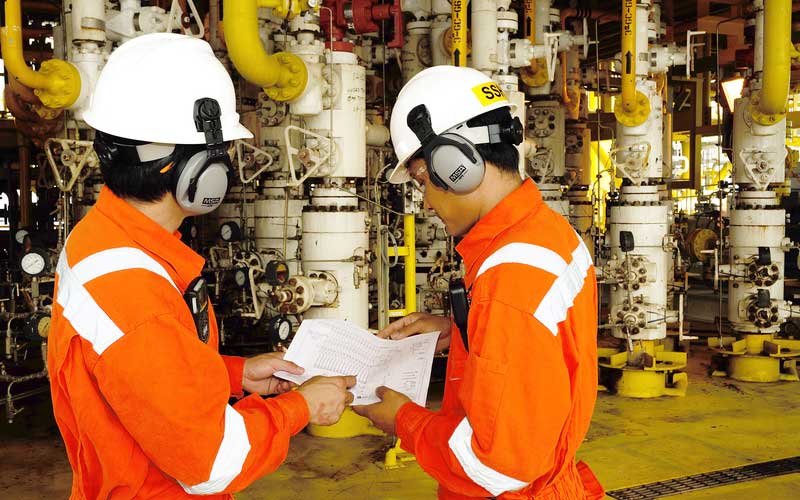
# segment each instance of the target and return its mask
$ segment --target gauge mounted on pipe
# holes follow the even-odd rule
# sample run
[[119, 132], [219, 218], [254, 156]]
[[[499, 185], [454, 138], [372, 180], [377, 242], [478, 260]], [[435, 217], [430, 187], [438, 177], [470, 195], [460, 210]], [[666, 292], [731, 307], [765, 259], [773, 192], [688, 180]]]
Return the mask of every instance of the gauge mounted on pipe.
[[219, 235], [221, 239], [227, 243], [228, 242], [239, 241], [242, 236], [241, 230], [238, 224], [232, 221], [229, 221], [222, 224], [219, 229]]
[[246, 268], [238, 268], [234, 270], [234, 280], [237, 287], [243, 288], [247, 285], [248, 281], [248, 272]]
[[15, 234], [15, 241], [20, 245], [24, 245], [25, 240], [26, 236], [30, 234], [28, 230], [24, 229], [18, 229]]
[[33, 248], [24, 253], [20, 260], [20, 267], [23, 272], [26, 275], [30, 277], [37, 277], [43, 274], [47, 268], [47, 254], [42, 250], [37, 248]]
[[273, 346], [284, 345], [289, 342], [292, 335], [292, 325], [288, 318], [279, 315], [271, 318], [267, 326], [267, 331], [271, 342]]
[[288, 267], [285, 262], [277, 260], [273, 260], [266, 263], [264, 274], [265, 279], [269, 285], [276, 286], [282, 285], [286, 283], [289, 277], [289, 272]]

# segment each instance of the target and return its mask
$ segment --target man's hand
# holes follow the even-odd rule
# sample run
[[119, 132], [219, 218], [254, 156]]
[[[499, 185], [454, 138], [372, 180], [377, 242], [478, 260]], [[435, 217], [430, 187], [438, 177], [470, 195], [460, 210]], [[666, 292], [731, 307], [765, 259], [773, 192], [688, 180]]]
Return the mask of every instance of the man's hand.
[[292, 388], [294, 384], [288, 381], [282, 380], [273, 376], [276, 371], [285, 371], [292, 374], [301, 375], [305, 370], [292, 362], [283, 360], [284, 353], [280, 352], [273, 352], [260, 355], [246, 359], [244, 366], [242, 387], [246, 391], [263, 395], [280, 394], [286, 392]]
[[437, 352], [448, 348], [450, 344], [451, 334], [451, 324], [450, 319], [425, 313], [415, 312], [400, 319], [391, 324], [376, 335], [381, 338], [388, 338], [396, 340], [402, 339], [413, 335], [438, 331], [440, 332], [436, 347]]
[[371, 420], [376, 427], [389, 434], [395, 434], [395, 421], [397, 413], [403, 405], [411, 401], [406, 395], [383, 386], [376, 389], [376, 394], [381, 400], [381, 402], [363, 406], [353, 406], [353, 410], [358, 414]]
[[309, 423], [319, 425], [331, 425], [337, 423], [346, 406], [352, 402], [355, 396], [346, 389], [356, 384], [356, 376], [337, 376], [331, 377], [315, 376], [304, 383], [298, 388], [298, 392], [303, 395], [306, 400], [309, 410]]

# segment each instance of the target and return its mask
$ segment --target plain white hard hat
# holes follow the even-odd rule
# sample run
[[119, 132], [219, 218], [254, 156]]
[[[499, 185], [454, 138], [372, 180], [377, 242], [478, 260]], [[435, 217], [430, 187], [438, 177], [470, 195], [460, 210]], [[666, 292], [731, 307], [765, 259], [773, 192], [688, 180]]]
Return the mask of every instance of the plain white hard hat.
[[389, 182], [397, 184], [411, 180], [405, 164], [421, 147], [420, 140], [407, 124], [408, 113], [419, 104], [424, 104], [428, 109], [434, 134], [441, 134], [477, 116], [499, 108], [512, 106], [498, 85], [483, 73], [473, 68], [441, 65], [428, 68], [415, 75], [401, 90], [392, 111], [390, 126], [391, 138], [398, 164], [389, 176]]
[[84, 121], [92, 127], [105, 133], [124, 138], [148, 142], [172, 144], [205, 144], [205, 133], [197, 131], [194, 120], [194, 105], [196, 100], [205, 97], [216, 99], [221, 109], [221, 121], [224, 141], [254, 137], [252, 133], [239, 122], [234, 87], [229, 74], [215, 56], [209, 44], [202, 40], [179, 34], [159, 33], [140, 36], [125, 43], [113, 51], [99, 77], [90, 101], [89, 109], [84, 113]]

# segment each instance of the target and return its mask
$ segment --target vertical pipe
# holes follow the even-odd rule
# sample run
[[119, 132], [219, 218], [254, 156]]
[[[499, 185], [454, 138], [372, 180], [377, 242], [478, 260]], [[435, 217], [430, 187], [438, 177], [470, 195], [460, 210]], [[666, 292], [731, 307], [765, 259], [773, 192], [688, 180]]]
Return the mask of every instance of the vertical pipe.
[[468, 0], [452, 0], [451, 6], [452, 32], [452, 65], [465, 67], [467, 62], [467, 10]]
[[[532, 45], [536, 45], [536, 15], [535, 0], [524, 0], [524, 13], [523, 28], [524, 36], [530, 41]], [[535, 58], [530, 60], [530, 72], [534, 73], [538, 72], [538, 60]]]
[[622, 25], [621, 29], [622, 77], [622, 104], [623, 110], [627, 113], [631, 113], [634, 111], [636, 102], [636, 33], [637, 27], [636, 16], [636, 0], [622, 0]]
[[20, 227], [28, 227], [31, 222], [31, 207], [32, 203], [30, 186], [31, 182], [30, 173], [30, 146], [28, 141], [19, 131], [17, 135], [19, 160], [19, 183], [20, 223]]
[[791, 0], [766, 0], [764, 11], [763, 75], [762, 80], [762, 90], [759, 103], [759, 111], [765, 115], [782, 115], [785, 111], [788, 95], [791, 68], [790, 61], [789, 47], [791, 43]]
[[491, 72], [496, 69], [498, 32], [497, 27], [497, 8], [495, 0], [472, 0], [471, 11], [471, 21], [472, 29], [470, 33], [472, 41], [472, 67], [485, 72]]
[[416, 311], [416, 253], [415, 230], [415, 214], [408, 214], [404, 216], [404, 230], [405, 246], [408, 252], [404, 260], [405, 267], [404, 271], [405, 285], [405, 305], [406, 315]]

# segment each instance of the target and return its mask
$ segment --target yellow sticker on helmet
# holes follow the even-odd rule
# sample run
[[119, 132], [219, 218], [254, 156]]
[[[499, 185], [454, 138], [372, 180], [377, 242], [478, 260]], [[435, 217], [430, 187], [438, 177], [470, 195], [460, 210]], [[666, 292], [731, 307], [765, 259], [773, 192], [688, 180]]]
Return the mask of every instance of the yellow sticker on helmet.
[[488, 106], [497, 102], [508, 100], [498, 85], [493, 82], [486, 82], [486, 83], [478, 85], [472, 88], [472, 91], [479, 101], [484, 106]]

